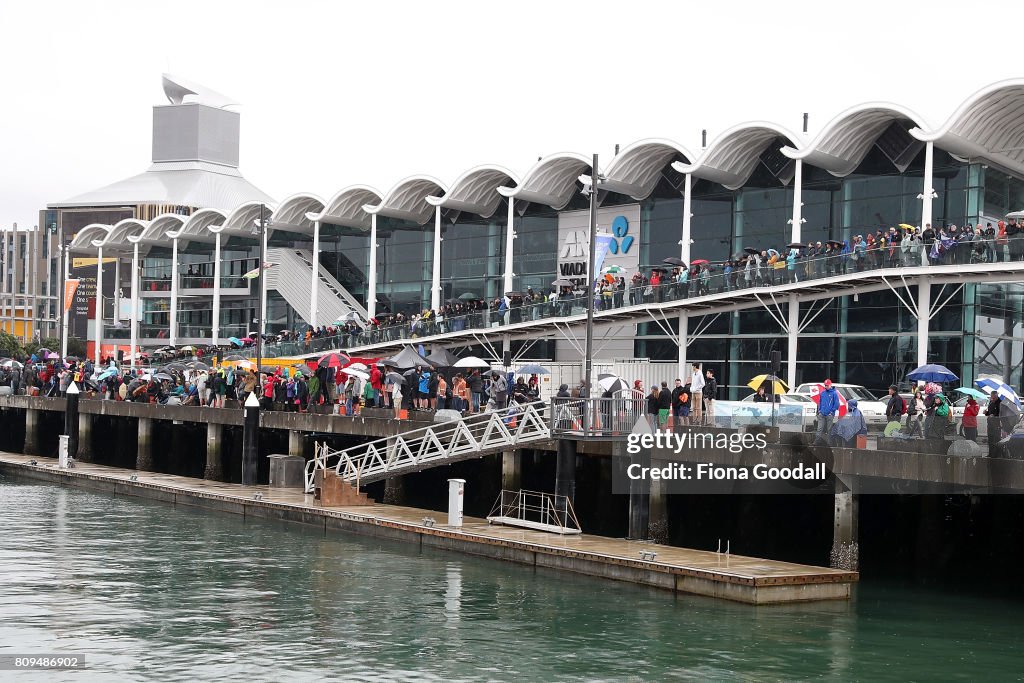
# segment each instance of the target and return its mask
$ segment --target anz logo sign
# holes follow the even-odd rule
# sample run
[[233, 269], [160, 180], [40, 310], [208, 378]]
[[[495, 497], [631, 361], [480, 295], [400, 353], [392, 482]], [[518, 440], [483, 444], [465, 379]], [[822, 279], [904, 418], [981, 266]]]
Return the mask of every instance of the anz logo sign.
[[628, 234], [629, 230], [629, 223], [625, 216], [619, 215], [612, 221], [612, 230], [613, 238], [610, 242], [609, 251], [612, 254], [627, 254], [634, 242], [634, 237]]

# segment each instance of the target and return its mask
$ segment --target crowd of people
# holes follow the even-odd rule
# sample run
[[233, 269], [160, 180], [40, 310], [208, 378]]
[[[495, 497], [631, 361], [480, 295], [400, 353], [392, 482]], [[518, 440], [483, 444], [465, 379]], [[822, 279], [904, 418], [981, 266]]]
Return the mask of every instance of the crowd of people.
[[[665, 259], [667, 264], [642, 269], [630, 274], [607, 272], [594, 281], [593, 296], [596, 310], [609, 310], [625, 306], [664, 302], [747, 288], [777, 285], [885, 268], [927, 265], [947, 265], [1024, 260], [1024, 225], [1011, 218], [1003, 222], [934, 228], [929, 224], [922, 229], [906, 224], [877, 229], [842, 240], [828, 240], [766, 248], [748, 247], [723, 261]], [[299, 341], [308, 352], [474, 329], [480, 329], [581, 312], [587, 307], [587, 293], [578, 280], [558, 279], [548, 288], [511, 292], [485, 300], [470, 294], [415, 313], [380, 313], [364, 323], [355, 321], [307, 330], [286, 331], [278, 341]]]

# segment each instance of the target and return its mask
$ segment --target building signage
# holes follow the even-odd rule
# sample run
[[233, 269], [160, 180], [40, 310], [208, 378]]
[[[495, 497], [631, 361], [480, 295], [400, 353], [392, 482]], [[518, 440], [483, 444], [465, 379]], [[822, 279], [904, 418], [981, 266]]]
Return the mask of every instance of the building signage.
[[[624, 272], [615, 276], [629, 278], [639, 267], [640, 221], [640, 204], [622, 206], [602, 207], [597, 210], [597, 271], [613, 266], [621, 267]], [[587, 280], [587, 264], [589, 248], [589, 210], [559, 213], [557, 277], [570, 280], [578, 287], [584, 287]]]

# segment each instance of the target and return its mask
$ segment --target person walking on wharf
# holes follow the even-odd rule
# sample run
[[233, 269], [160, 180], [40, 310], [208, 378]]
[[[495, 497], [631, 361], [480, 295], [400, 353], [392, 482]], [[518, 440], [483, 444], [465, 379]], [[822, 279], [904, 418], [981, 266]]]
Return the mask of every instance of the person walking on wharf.
[[691, 398], [691, 424], [699, 425], [703, 425], [703, 390], [705, 386], [705, 381], [699, 364], [693, 364], [690, 384]]

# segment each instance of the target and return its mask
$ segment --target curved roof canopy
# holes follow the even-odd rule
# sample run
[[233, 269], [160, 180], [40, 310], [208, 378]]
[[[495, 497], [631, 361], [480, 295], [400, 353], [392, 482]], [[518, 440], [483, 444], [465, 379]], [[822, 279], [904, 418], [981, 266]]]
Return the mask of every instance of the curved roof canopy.
[[127, 252], [132, 250], [133, 243], [128, 238], [141, 236], [144, 231], [148, 226], [150, 222], [132, 218], [121, 220], [111, 228], [108, 236], [104, 242], [104, 248]]
[[443, 197], [429, 196], [425, 200], [432, 205], [478, 215], [485, 218], [493, 215], [500, 205], [502, 198], [497, 188], [518, 185], [519, 181], [510, 170], [494, 165], [482, 165], [469, 170], [456, 180], [449, 191]]
[[312, 234], [314, 229], [314, 222], [306, 215], [310, 213], [314, 214], [323, 211], [325, 205], [323, 200], [314, 194], [299, 193], [291, 196], [282, 201], [273, 212], [268, 226], [273, 229], [289, 231], [304, 234]]
[[944, 150], [964, 158], [980, 158], [1024, 176], [1024, 79], [1014, 79], [994, 83], [978, 91], [969, 97], [940, 128], [926, 133], [918, 128], [911, 131], [912, 135], [922, 141], [931, 141]]
[[743, 186], [755, 170], [758, 161], [767, 148], [779, 137], [789, 140], [794, 149], [802, 146], [796, 136], [783, 127], [773, 123], [758, 121], [738, 125], [726, 131], [713, 141], [698, 159], [692, 164], [673, 163], [673, 168], [682, 173], [692, 173], [695, 177], [707, 179], [718, 183], [731, 190], [738, 189]]
[[189, 241], [212, 242], [216, 240], [207, 229], [212, 225], [222, 224], [226, 219], [226, 214], [216, 209], [201, 209], [188, 217], [180, 231], [178, 236]]
[[579, 176], [590, 169], [591, 159], [577, 153], [556, 153], [543, 158], [534, 165], [516, 188], [501, 187], [497, 190], [503, 195], [521, 201], [540, 203], [558, 209], [565, 207], [571, 199]]
[[[783, 154], [792, 159], [800, 159], [840, 177], [846, 176], [857, 168], [867, 155], [872, 146], [894, 122], [906, 121], [911, 124], [907, 128], [926, 125], [921, 117], [908, 109], [892, 103], [866, 103], [848, 109], [837, 116], [820, 131], [813, 141], [801, 149], [787, 146], [782, 149]], [[895, 161], [902, 172], [912, 159], [908, 158], [905, 162]]]
[[140, 243], [152, 246], [160, 246], [166, 244], [166, 238], [174, 239], [178, 236], [177, 233], [184, 224], [187, 217], [177, 214], [165, 213], [157, 216], [151, 220], [146, 228], [140, 236]]
[[94, 253], [96, 248], [92, 245], [94, 240], [105, 240], [109, 235], [112, 229], [111, 226], [99, 224], [90, 224], [78, 231], [69, 245], [69, 251], [73, 253]]
[[434, 207], [425, 199], [429, 196], [440, 196], [446, 194], [446, 188], [436, 179], [430, 176], [416, 175], [405, 179], [396, 184], [384, 197], [378, 204], [367, 204], [362, 208], [369, 213], [413, 222], [419, 225], [425, 224], [430, 218], [434, 211]]
[[605, 189], [640, 200], [649, 196], [654, 190], [665, 167], [673, 161], [681, 159], [685, 164], [691, 164], [695, 158], [693, 154], [673, 141], [661, 139], [646, 139], [634, 143], [621, 150], [608, 167], [605, 179], [601, 181], [601, 189]]
[[371, 226], [371, 216], [362, 208], [367, 204], [379, 204], [382, 200], [382, 194], [377, 190], [365, 185], [353, 185], [339, 191], [327, 201], [320, 212], [311, 212], [306, 215], [309, 220], [363, 230], [369, 230]]
[[213, 233], [222, 233], [227, 236], [254, 237], [254, 227], [256, 222], [260, 220], [261, 212], [265, 221], [270, 221], [273, 211], [273, 205], [257, 202], [247, 202], [236, 207], [228, 213], [223, 223], [219, 225], [211, 225], [207, 227]]

